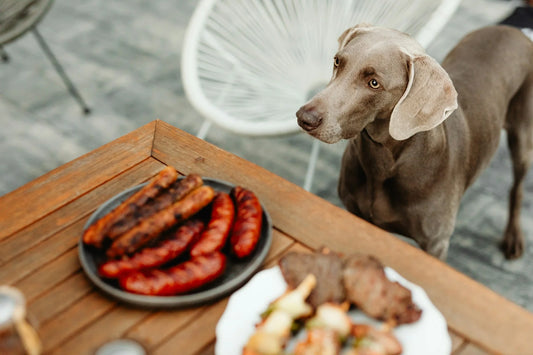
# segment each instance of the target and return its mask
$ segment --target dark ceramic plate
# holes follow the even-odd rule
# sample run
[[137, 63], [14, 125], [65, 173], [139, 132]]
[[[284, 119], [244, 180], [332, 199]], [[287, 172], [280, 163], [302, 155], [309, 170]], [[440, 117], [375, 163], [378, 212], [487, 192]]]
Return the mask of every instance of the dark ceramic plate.
[[[242, 260], [238, 260], [228, 256], [226, 269], [223, 275], [217, 280], [203, 288], [184, 294], [173, 296], [147, 296], [130, 293], [120, 289], [116, 281], [102, 278], [98, 275], [97, 268], [105, 259], [104, 252], [83, 244], [82, 237], [79, 241], [79, 258], [83, 269], [91, 281], [105, 293], [121, 301], [138, 306], [155, 307], [182, 307], [201, 304], [213, 301], [228, 294], [243, 285], [261, 266], [270, 248], [272, 240], [271, 230], [272, 226], [270, 216], [263, 207], [263, 221], [260, 240], [256, 249], [250, 257]], [[144, 185], [142, 184], [121, 192], [100, 206], [91, 216], [84, 227], [84, 231], [89, 226], [114, 208]], [[230, 192], [234, 185], [224, 181], [207, 178], [203, 178], [204, 184], [212, 187], [217, 191]]]

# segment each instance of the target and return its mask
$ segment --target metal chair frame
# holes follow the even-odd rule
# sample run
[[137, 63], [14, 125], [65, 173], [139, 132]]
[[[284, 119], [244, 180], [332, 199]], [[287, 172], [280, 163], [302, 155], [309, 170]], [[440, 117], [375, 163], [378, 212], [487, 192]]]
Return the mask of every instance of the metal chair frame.
[[80, 106], [84, 114], [90, 114], [90, 109], [59, 61], [43, 37], [37, 29], [37, 25], [51, 7], [53, 0], [0, 0], [0, 57], [4, 63], [9, 63], [10, 57], [3, 47], [7, 44], [14, 41], [28, 32], [32, 32], [38, 44], [45, 54], [64, 83], [70, 93]]

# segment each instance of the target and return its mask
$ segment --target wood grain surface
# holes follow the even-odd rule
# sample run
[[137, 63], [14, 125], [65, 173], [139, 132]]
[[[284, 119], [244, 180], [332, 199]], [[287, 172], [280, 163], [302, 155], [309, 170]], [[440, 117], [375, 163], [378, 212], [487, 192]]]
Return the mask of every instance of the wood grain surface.
[[161, 121], [154, 121], [45, 175], [0, 198], [0, 284], [11, 284], [21, 289], [27, 298], [29, 313], [36, 324], [46, 353], [63, 354], [91, 354], [99, 346], [108, 341], [121, 337], [136, 339], [152, 354], [169, 354], [180, 348], [180, 354], [208, 354], [214, 352], [215, 326], [225, 307], [228, 298], [223, 298], [213, 303], [184, 309], [157, 310], [133, 307], [116, 301], [97, 290], [85, 276], [79, 264], [77, 244], [86, 221], [98, 206], [116, 194], [151, 178], [166, 165], [172, 165], [182, 174], [196, 173], [247, 187], [256, 193], [273, 219], [273, 243], [263, 267], [274, 265], [281, 255], [290, 250], [315, 250], [323, 246], [345, 253], [354, 251], [373, 254], [408, 279], [424, 288], [430, 298], [447, 319], [453, 346], [453, 354], [526, 354], [530, 349], [529, 334], [533, 334], [533, 315], [437, 260], [385, 232], [264, 169], [192, 136]]

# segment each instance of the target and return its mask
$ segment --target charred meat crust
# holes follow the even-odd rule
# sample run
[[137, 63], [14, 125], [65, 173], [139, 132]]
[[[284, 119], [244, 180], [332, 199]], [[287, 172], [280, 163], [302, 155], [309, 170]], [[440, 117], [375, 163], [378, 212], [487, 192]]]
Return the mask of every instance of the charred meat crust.
[[349, 257], [345, 262], [343, 274], [344, 285], [346, 292], [347, 300], [354, 304], [368, 315], [381, 320], [392, 321], [397, 324], [411, 323], [419, 319], [422, 311], [413, 303], [410, 290], [404, 287], [397, 282], [390, 281], [386, 276], [383, 266], [379, 260], [371, 255], [356, 254]]
[[281, 258], [279, 264], [283, 275], [290, 288], [293, 288], [300, 284], [308, 274], [313, 274], [317, 280], [317, 284], [309, 296], [308, 301], [315, 308], [326, 302], [342, 303], [345, 299], [345, 293], [342, 278], [342, 271], [343, 267], [341, 258], [335, 254], [311, 254], [292, 252]]
[[201, 186], [203, 182], [200, 176], [195, 174], [190, 174], [182, 179], [174, 181], [167, 189], [161, 188], [161, 192], [154, 198], [147, 200], [145, 204], [141, 206], [143, 208], [136, 208], [133, 213], [118, 221], [118, 223], [113, 224], [107, 233], [107, 238], [113, 240], [133, 227], [145, 218], [147, 218], [169, 206], [175, 202], [184, 198], [188, 193]]
[[305, 253], [291, 252], [280, 259], [279, 265], [285, 280], [290, 288], [294, 288], [309, 274], [313, 274], [317, 280], [317, 285], [306, 301], [315, 308], [326, 302], [342, 303], [346, 301], [354, 305], [371, 317], [396, 324], [402, 324], [415, 322], [421, 317], [421, 311], [412, 300], [411, 291], [397, 282], [390, 281], [386, 276], [383, 266], [379, 260], [372, 255], [354, 254], [344, 260], [338, 255], [334, 253], [323, 254], [319, 253]]
[[197, 213], [211, 202], [214, 197], [214, 191], [212, 187], [204, 185], [192, 191], [182, 199], [176, 202], [168, 207], [145, 219], [115, 240], [107, 251], [107, 256], [111, 258], [117, 258], [126, 255], [132, 254], [156, 238], [164, 231]]
[[145, 186], [131, 196], [109, 213], [94, 223], [84, 232], [83, 239], [84, 243], [98, 247], [101, 247], [108, 237], [109, 233], [115, 226], [119, 226], [135, 214], [149, 201], [154, 198], [164, 189], [165, 189], [177, 180], [178, 174], [176, 170], [172, 167], [168, 166], [159, 172], [157, 176]]

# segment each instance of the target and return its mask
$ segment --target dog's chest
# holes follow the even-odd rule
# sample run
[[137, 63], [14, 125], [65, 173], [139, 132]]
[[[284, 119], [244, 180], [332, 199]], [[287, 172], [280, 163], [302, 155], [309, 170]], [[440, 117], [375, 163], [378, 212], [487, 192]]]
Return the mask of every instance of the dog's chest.
[[384, 225], [398, 221], [399, 218], [396, 212], [393, 208], [392, 202], [390, 199], [391, 196], [387, 194], [385, 189], [382, 187], [374, 186], [369, 189], [367, 196], [368, 196], [366, 203], [362, 203], [363, 207], [362, 211], [366, 219], [377, 225]]
[[359, 160], [370, 185], [375, 185], [379, 188], [384, 182], [392, 177], [396, 174], [396, 163], [391, 151], [380, 144], [371, 140], [367, 134], [362, 134], [357, 146]]
[[390, 150], [365, 138], [359, 143], [359, 158], [362, 170], [365, 176], [364, 181], [366, 183], [360, 185], [357, 195], [358, 203], [361, 212], [365, 218], [377, 224], [393, 223], [399, 219], [397, 212], [394, 207], [394, 190], [395, 180], [394, 178], [397, 173], [397, 165]]

